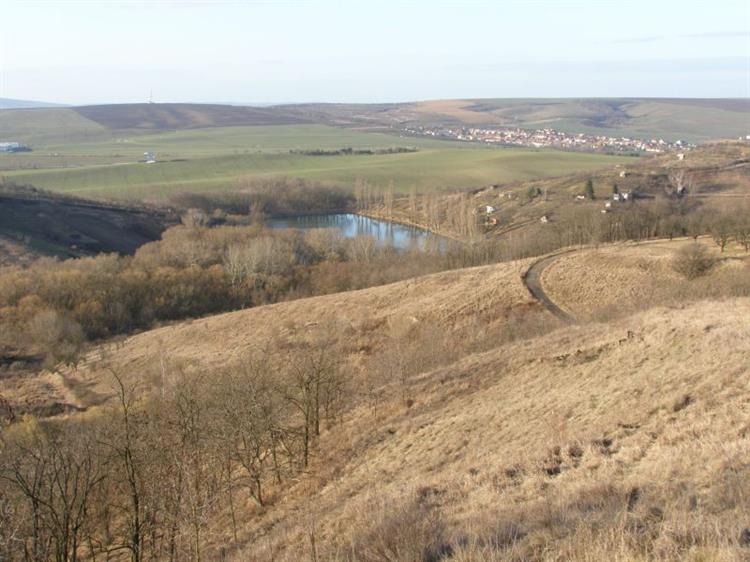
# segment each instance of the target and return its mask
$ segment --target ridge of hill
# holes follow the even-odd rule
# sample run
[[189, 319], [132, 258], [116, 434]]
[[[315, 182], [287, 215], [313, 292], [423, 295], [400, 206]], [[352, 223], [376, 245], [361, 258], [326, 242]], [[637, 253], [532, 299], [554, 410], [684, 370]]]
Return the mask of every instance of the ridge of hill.
[[[189, 103], [154, 103], [110, 104], [64, 107], [25, 101], [4, 108], [0, 99], [0, 110], [21, 111], [30, 108], [55, 110], [59, 114], [45, 114], [45, 122], [81, 126], [85, 123], [87, 129], [100, 127], [107, 131], [161, 131], [216, 127], [315, 123], [378, 130], [392, 130], [414, 125], [435, 126], [484, 126], [538, 128], [549, 127], [572, 133], [586, 133], [643, 138], [662, 138], [673, 141], [680, 139], [696, 142], [711, 140], [743, 137], [748, 134], [747, 119], [750, 114], [750, 102], [746, 99], [610, 98], [592, 98], [530, 99], [453, 99], [379, 104], [309, 103], [257, 106]], [[28, 134], [22, 127], [17, 132]], [[65, 112], [75, 115], [60, 116]]]
[[0, 110], [4, 109], [41, 108], [64, 107], [65, 104], [54, 103], [39, 101], [4, 98], [0, 98]]
[[72, 109], [81, 115], [111, 130], [178, 130], [196, 128], [250, 125], [284, 125], [306, 123], [310, 122], [276, 107], [255, 107], [208, 104], [162, 103], [156, 104], [142, 103], [140, 104], [120, 104], [81, 106]]
[[526, 99], [464, 99], [432, 100], [391, 104], [305, 104], [284, 107], [315, 119], [335, 119], [341, 124], [379, 125], [385, 127], [397, 127], [406, 125], [544, 128], [549, 127], [568, 132], [676, 140], [702, 141], [747, 135], [747, 117], [750, 112], [750, 101], [743, 99], [608, 98], [530, 98]]

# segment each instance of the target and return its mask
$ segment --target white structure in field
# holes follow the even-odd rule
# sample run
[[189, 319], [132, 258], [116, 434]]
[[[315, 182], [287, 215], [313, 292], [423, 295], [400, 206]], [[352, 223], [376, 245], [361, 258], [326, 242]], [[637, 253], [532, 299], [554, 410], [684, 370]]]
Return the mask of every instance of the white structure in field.
[[154, 152], [146, 152], [144, 153], [145, 161], [148, 164], [155, 163], [156, 161], [156, 156]]

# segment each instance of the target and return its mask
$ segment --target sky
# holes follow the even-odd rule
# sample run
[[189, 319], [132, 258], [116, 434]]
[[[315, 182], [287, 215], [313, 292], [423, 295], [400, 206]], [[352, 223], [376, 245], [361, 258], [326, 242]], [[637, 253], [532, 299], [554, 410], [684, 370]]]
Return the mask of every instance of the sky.
[[750, 97], [750, 0], [715, 0], [416, 0], [342, 1], [326, 0], [74, 1], [0, 0], [0, 97], [77, 104], [145, 102], [219, 102], [244, 103], [343, 102], [387, 102], [456, 98], [568, 97]]

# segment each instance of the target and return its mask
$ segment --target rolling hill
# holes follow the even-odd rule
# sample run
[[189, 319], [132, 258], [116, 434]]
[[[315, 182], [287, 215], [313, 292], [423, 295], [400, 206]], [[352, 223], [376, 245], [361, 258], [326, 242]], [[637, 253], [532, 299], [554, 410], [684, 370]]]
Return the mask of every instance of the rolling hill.
[[260, 108], [244, 106], [201, 104], [179, 104], [163, 103], [161, 104], [133, 104], [81, 106], [72, 109], [79, 114], [111, 130], [181, 130], [194, 128], [248, 125], [283, 125], [307, 122], [306, 121], [278, 107]]
[[[168, 386], [185, 371], [212, 377], [226, 365], [241, 363], [249, 350], [271, 344], [271, 354], [324, 333], [342, 355], [349, 383], [365, 391], [375, 380], [363, 378], [374, 363], [387, 365], [406, 350], [421, 350], [416, 365], [403, 380], [384, 368], [376, 388], [366, 392], [336, 423], [323, 429], [314, 463], [284, 490], [273, 490], [262, 509], [239, 495], [233, 514], [239, 533], [234, 547], [229, 514], [215, 514], [205, 534], [212, 550], [234, 560], [383, 559], [383, 552], [402, 552], [393, 560], [414, 559], [402, 553], [440, 551], [445, 560], [635, 560], [741, 560], [746, 553], [748, 458], [750, 451], [748, 360], [750, 302], [747, 296], [721, 299], [715, 285], [708, 301], [683, 281], [670, 279], [672, 291], [660, 302], [636, 302], [629, 314], [566, 326], [554, 320], [526, 291], [521, 276], [533, 262], [527, 260], [427, 276], [382, 287], [255, 308], [164, 327], [96, 348], [77, 369], [63, 369], [14, 386], [12, 391], [34, 400], [57, 388], [57, 399], [83, 408], [108, 401], [114, 392], [106, 372], [119, 372], [142, 390]], [[585, 252], [559, 258], [544, 281], [545, 290], [576, 316], [585, 317], [587, 303], [567, 296], [584, 259], [588, 297], [604, 308], [626, 296], [628, 288], [643, 283], [651, 266], [657, 272], [684, 241], [626, 247], [626, 259], [617, 261], [621, 250], [615, 245], [593, 260]], [[720, 283], [729, 264], [714, 271], [705, 283]], [[736, 262], [747, 276], [747, 258]], [[395, 337], [405, 347], [389, 348]], [[650, 288], [665, 281], [657, 274]]]
[[35, 108], [58, 107], [63, 107], [64, 104], [51, 103], [47, 102], [27, 100], [4, 98], [0, 98], [0, 110], [7, 109], [22, 109]]
[[663, 138], [669, 140], [681, 139], [698, 142], [723, 138], [735, 138], [748, 134], [748, 120], [750, 116], [750, 101], [742, 99], [595, 98], [584, 99], [491, 99], [439, 100], [387, 105], [313, 105], [288, 107], [314, 119], [336, 119], [342, 123], [395, 127], [418, 124], [431, 126], [458, 125], [481, 126], [505, 126], [527, 128], [553, 128], [573, 133], [582, 132], [639, 138]]

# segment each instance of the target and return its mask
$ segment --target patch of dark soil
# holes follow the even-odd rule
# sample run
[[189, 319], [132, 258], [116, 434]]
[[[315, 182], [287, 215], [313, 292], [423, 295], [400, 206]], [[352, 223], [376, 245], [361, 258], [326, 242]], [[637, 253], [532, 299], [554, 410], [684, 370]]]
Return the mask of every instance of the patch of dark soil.
[[38, 254], [55, 256], [63, 258], [90, 255], [105, 252], [132, 253], [143, 244], [159, 239], [163, 231], [169, 226], [177, 222], [177, 217], [165, 211], [143, 207], [108, 204], [57, 195], [29, 188], [14, 186], [1, 186], [0, 191], [0, 236], [29, 248]]

